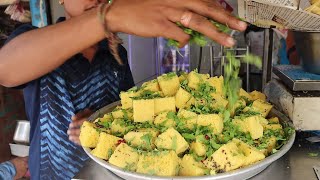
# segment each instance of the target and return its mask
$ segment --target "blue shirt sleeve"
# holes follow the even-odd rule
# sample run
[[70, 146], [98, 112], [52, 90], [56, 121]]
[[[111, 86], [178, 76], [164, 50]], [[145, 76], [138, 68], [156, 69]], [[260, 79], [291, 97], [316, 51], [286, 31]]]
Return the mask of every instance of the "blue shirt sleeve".
[[14, 179], [15, 174], [16, 176], [16, 171], [15, 167], [10, 161], [6, 161], [6, 162], [0, 164], [0, 179], [6, 180], [13, 179]]

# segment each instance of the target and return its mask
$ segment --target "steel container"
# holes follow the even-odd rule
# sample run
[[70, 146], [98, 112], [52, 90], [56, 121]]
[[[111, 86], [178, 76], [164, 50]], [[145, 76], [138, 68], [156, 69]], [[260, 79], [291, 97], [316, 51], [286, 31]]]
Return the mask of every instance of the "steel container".
[[[267, 157], [263, 160], [252, 165], [232, 171], [223, 173], [220, 173], [216, 175], [212, 175], [193, 177], [190, 176], [186, 177], [179, 176], [167, 177], [155, 176], [149, 175], [133, 172], [129, 172], [111, 164], [104, 160], [96, 157], [91, 154], [91, 149], [83, 147], [84, 150], [90, 158], [94, 160], [94, 161], [115, 174], [120, 177], [127, 180], [231, 180], [248, 179], [258, 174], [266, 168], [272, 163], [282, 157], [286, 153], [287, 153], [292, 146], [294, 142], [295, 138], [295, 133], [293, 133], [285, 145], [284, 145], [274, 154]], [[101, 117], [105, 114], [112, 111], [116, 106], [120, 104], [120, 102], [115, 102], [99, 110], [93, 114], [89, 117], [89, 121], [93, 122], [96, 118]], [[269, 113], [273, 116], [278, 117], [283, 127], [293, 126], [290, 120], [284, 115], [278, 111], [274, 109]]]
[[14, 142], [18, 144], [29, 144], [30, 128], [30, 122], [26, 120], [18, 120], [13, 139]]

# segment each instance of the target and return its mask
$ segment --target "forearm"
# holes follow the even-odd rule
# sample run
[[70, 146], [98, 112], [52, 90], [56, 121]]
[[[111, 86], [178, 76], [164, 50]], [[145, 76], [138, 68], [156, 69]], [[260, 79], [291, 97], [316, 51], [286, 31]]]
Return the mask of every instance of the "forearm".
[[28, 82], [41, 76], [53, 70], [61, 65], [69, 58], [75, 54], [93, 45], [104, 38], [104, 33], [103, 28], [98, 19], [96, 13], [96, 8], [83, 15], [58, 24], [35, 30], [23, 34], [14, 39], [6, 45], [0, 50], [0, 84], [7, 86], [16, 86]]

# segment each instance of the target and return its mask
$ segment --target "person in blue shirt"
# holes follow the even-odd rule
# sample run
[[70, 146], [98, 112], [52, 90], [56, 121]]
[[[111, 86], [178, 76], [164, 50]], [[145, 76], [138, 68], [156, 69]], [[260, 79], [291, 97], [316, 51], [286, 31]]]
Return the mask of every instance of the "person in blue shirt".
[[25, 176], [27, 172], [28, 168], [28, 164], [27, 163], [28, 157], [17, 157], [9, 161], [4, 162], [0, 164], [0, 179], [2, 180], [6, 180], [19, 179]]
[[116, 47], [119, 56], [114, 56], [114, 38], [105, 39], [106, 34], [121, 32], [146, 37], [156, 37], [160, 36], [177, 40], [182, 47], [188, 42], [189, 36], [177, 26], [175, 22], [180, 22], [184, 25], [200, 32], [225, 46], [231, 46], [235, 43], [232, 38], [216, 29], [205, 17], [213, 19], [238, 30], [246, 29], [246, 24], [233, 17], [214, 1], [176, 0], [172, 1], [154, 0], [114, 0], [111, 5], [106, 5], [103, 14], [97, 6], [101, 3], [106, 3], [106, 0], [61, 0], [60, 4], [64, 5], [66, 15], [66, 19], [60, 19], [57, 24], [42, 28], [37, 28], [30, 25], [25, 25], [15, 30], [8, 39], [6, 44], [0, 51], [0, 84], [8, 87], [23, 88], [27, 116], [31, 123], [30, 140], [29, 167], [32, 179], [71, 179], [83, 166], [88, 157], [79, 145], [79, 128], [84, 120], [93, 112], [106, 105], [118, 100], [120, 91], [126, 90], [134, 85], [127, 59], [126, 51], [122, 46]]

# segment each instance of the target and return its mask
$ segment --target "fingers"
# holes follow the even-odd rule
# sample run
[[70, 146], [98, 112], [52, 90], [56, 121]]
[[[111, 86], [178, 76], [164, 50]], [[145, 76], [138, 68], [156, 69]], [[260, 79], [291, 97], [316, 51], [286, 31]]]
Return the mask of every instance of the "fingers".
[[162, 29], [162, 34], [159, 35], [161, 36], [169, 39], [173, 39], [178, 41], [179, 42], [179, 46], [182, 47], [188, 43], [190, 37], [180, 28], [175, 24], [166, 20], [167, 21], [163, 21], [162, 25], [163, 31]]
[[[185, 15], [189, 16], [185, 19], [189, 20], [189, 22], [185, 22], [182, 24], [188, 24], [188, 27], [203, 34], [207, 36], [211, 39], [222, 45], [229, 47], [232, 47], [235, 43], [235, 41], [228, 35], [218, 31], [218, 29], [209, 21], [204, 17], [195, 13], [193, 13], [189, 11], [182, 11], [171, 9], [169, 11], [169, 20], [173, 22], [179, 22], [184, 20]], [[190, 19], [190, 14], [192, 14]]]
[[194, 14], [189, 24], [189, 27], [194, 30], [206, 35], [207, 36], [211, 39], [224, 46], [231, 47], [235, 44], [235, 41], [233, 39], [233, 38], [226, 34], [218, 31], [216, 27], [209, 21], [204, 17], [197, 14]]
[[80, 141], [79, 139], [80, 133], [80, 129], [69, 129], [67, 132], [67, 133], [69, 136], [69, 140], [75, 143], [76, 144], [80, 145]]
[[90, 116], [92, 113], [92, 111], [91, 110], [87, 108], [87, 109], [84, 110], [79, 112], [73, 116], [72, 115], [72, 119], [71, 117], [72, 121], [75, 121], [80, 119], [86, 117]]
[[69, 136], [69, 140], [75, 143], [76, 144], [80, 145], [80, 139], [79, 141], [80, 132], [80, 128], [83, 123], [86, 119], [86, 118], [92, 114], [92, 111], [90, 109], [86, 109], [78, 113], [71, 117], [72, 121], [69, 125], [69, 129], [68, 129], [67, 133]]
[[69, 137], [69, 140], [74, 143], [78, 145], [81, 145], [81, 143], [79, 139], [80, 138], [73, 137]]
[[80, 136], [80, 129], [69, 129], [67, 132], [68, 135], [71, 136]]
[[83, 122], [87, 120], [85, 119], [80, 119], [82, 120], [77, 120], [70, 123], [69, 125], [69, 129], [79, 128], [83, 123]]
[[[212, 0], [202, 0], [198, 1], [192, 0], [184, 0], [183, 3], [184, 7], [189, 10], [198, 14], [209, 18], [213, 20], [226, 25], [231, 28], [236, 30], [243, 31], [245, 30], [247, 26], [246, 23], [239, 20], [221, 7], [216, 1]], [[176, 1], [180, 3], [181, 5], [181, 0]]]

